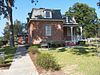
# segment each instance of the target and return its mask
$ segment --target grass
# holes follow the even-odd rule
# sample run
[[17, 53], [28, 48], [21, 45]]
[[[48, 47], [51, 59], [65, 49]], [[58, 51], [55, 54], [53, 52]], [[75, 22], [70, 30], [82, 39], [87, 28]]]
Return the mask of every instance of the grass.
[[[78, 71], [82, 73], [82, 75], [100, 75], [100, 57], [90, 55], [88, 54], [95, 53], [95, 51], [93, 51], [97, 48], [91, 47], [77, 47], [75, 48], [66, 48], [66, 50], [62, 51], [62, 52], [58, 50], [52, 50], [46, 51], [42, 51], [40, 52], [45, 52], [53, 54], [56, 59], [58, 62], [62, 67], [62, 68], [69, 65], [78, 65], [77, 70]], [[74, 50], [80, 51], [79, 50], [81, 49], [87, 51], [85, 55], [85, 53], [81, 54], [83, 53], [80, 54], [76, 54], [78, 53], [74, 54], [76, 53], [72, 54], [74, 53], [69, 51], [73, 49]]]
[[[16, 48], [12, 48], [8, 46], [4, 48], [0, 48], [0, 52], [4, 52], [5, 54], [5, 58], [4, 63], [8, 63], [7, 64], [12, 62], [14, 54], [15, 54], [16, 50]], [[1, 65], [2, 63], [3, 62], [0, 63]]]

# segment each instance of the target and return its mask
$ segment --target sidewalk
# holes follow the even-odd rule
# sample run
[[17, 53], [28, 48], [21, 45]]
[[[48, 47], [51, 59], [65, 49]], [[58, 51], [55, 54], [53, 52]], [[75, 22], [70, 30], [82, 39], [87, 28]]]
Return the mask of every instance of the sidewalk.
[[9, 69], [10, 70], [5, 71], [2, 73], [0, 73], [0, 75], [39, 75], [30, 57], [28, 53], [27, 52], [26, 48], [23, 46], [19, 46], [16, 52], [15, 57]]
[[0, 70], [0, 75], [8, 75], [8, 70]]

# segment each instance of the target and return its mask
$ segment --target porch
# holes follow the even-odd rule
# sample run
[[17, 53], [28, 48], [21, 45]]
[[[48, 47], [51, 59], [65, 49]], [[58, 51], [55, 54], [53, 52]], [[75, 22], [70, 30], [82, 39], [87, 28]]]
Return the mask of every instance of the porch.
[[[78, 27], [80, 26], [77, 25], [79, 24], [64, 24], [63, 30], [64, 32], [64, 40], [68, 42], [72, 42], [75, 43], [79, 41], [80, 40], [82, 40], [82, 26]], [[80, 29], [80, 36], [77, 32], [77, 28], [79, 27], [80, 28], [79, 31]]]

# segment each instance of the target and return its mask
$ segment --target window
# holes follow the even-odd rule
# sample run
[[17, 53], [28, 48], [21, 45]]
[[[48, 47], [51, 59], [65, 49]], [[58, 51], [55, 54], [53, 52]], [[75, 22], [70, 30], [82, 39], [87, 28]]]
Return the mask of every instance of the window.
[[46, 16], [47, 18], [50, 17], [50, 12], [48, 11], [46, 11]]
[[51, 36], [51, 26], [46, 25], [45, 28], [45, 35], [47, 36]]
[[45, 18], [52, 18], [51, 11], [45, 11]]

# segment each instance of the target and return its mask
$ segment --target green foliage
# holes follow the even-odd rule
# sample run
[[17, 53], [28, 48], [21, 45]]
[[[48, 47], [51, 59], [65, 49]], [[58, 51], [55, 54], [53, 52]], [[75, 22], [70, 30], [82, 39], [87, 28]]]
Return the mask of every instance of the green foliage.
[[74, 47], [67, 50], [69, 53], [70, 53], [78, 55], [84, 55], [91, 56], [95, 56], [97, 53], [97, 49], [94, 47]]
[[[12, 34], [10, 34], [11, 37], [10, 38], [11, 42], [10, 43], [11, 47], [14, 47], [14, 31], [13, 22], [13, 18], [12, 11], [13, 11], [12, 7], [14, 7], [15, 0], [1, 0], [0, 3], [0, 18], [2, 14], [3, 15], [5, 16], [3, 17], [9, 19], [10, 25], [9, 29]], [[37, 2], [38, 4], [38, 0], [31, 0], [31, 3], [34, 3], [36, 5]], [[8, 34], [9, 34], [9, 33], [8, 32]], [[7, 38], [6, 39], [7, 41]], [[9, 40], [9, 39], [8, 38], [8, 40]]]
[[42, 67], [47, 70], [51, 70], [49, 69], [54, 70], [59, 70], [60, 68], [59, 64], [57, 64], [54, 58], [51, 54], [47, 53], [40, 53], [42, 54], [38, 55], [37, 60], [36, 64], [37, 62], [37, 66], [38, 64], [41, 68]]
[[[85, 75], [100, 75], [100, 58], [96, 56], [93, 56], [93, 53], [95, 53], [96, 48], [92, 46], [86, 46], [82, 47], [73, 47], [75, 48], [71, 47], [66, 48], [66, 51], [62, 52], [58, 52], [57, 48], [56, 50], [40, 51], [43, 53], [50, 53], [55, 57], [58, 62], [62, 67], [61, 71], [62, 69], [65, 73], [65, 75], [67, 75], [66, 72], [69, 71], [70, 73], [70, 74], [74, 75], [74, 74], [78, 75], [77, 74], [80, 73], [79, 75], [82, 75], [80, 74]], [[82, 50], [82, 49], [90, 52], [85, 54], [83, 55], [84, 54], [77, 55], [79, 54], [74, 54], [70, 52], [67, 52], [73, 49], [74, 50], [80, 50], [78, 49]], [[76, 65], [76, 67], [72, 67], [72, 65]], [[90, 56], [87, 55], [88, 53], [89, 55]], [[72, 70], [67, 70], [70, 69]], [[99, 49], [100, 51], [100, 48]]]
[[0, 58], [0, 64], [3, 64], [3, 62]]
[[73, 54], [80, 55], [87, 54], [89, 52], [84, 48], [72, 48], [67, 52], [71, 52]]
[[98, 18], [94, 8], [90, 7], [86, 4], [80, 3], [76, 3], [71, 7], [70, 7], [68, 11], [66, 13], [67, 16], [74, 16], [76, 20], [77, 24], [78, 22], [80, 27], [80, 25], [83, 25], [83, 32], [85, 37], [94, 37], [96, 35], [98, 26], [97, 26], [99, 22], [98, 23]]
[[0, 37], [0, 42], [3, 38], [4, 37]]
[[87, 41], [79, 41], [78, 43], [80, 44], [78, 45], [85, 46], [86, 42]]
[[5, 59], [4, 63], [7, 64], [11, 64], [11, 63], [13, 60], [9, 58], [7, 59]]
[[39, 48], [42, 46], [39, 44], [34, 44], [31, 46], [37, 46]]
[[0, 58], [0, 64], [4, 64], [4, 59]]
[[4, 42], [0, 41], [0, 47], [4, 44], [2, 43]]
[[49, 47], [57, 48], [58, 47], [63, 47], [65, 42], [63, 41], [55, 41], [48, 43]]
[[16, 47], [12, 47], [8, 46], [7, 47], [0, 49], [0, 51], [6, 52], [4, 53], [8, 55], [9, 54], [14, 54], [16, 51]]
[[14, 25], [14, 35], [17, 36], [19, 32], [20, 34], [22, 31], [22, 24], [19, 20], [15, 20]]
[[5, 58], [4, 63], [11, 63], [12, 59], [13, 61], [14, 54], [16, 51], [16, 47], [12, 47], [14, 48], [8, 46], [7, 47], [0, 49], [0, 52], [4, 52], [5, 54]]
[[33, 54], [40, 53], [37, 46], [32, 46], [30, 47], [29, 47], [28, 51], [32, 53]]
[[[14, 23], [13, 28], [14, 26], [13, 30], [14, 28], [14, 36], [17, 36], [20, 31], [21, 34], [22, 30], [22, 26], [20, 21], [16, 20]], [[4, 38], [5, 40], [9, 40], [10, 38], [10, 34], [9, 30], [10, 26], [8, 22], [6, 22], [6, 25], [4, 29], [4, 33], [2, 34], [4, 34]]]
[[57, 49], [60, 50], [57, 52], [62, 52], [66, 51], [66, 48]]
[[5, 40], [9, 40], [10, 38], [10, 34], [9, 29], [10, 27], [8, 22], [6, 22], [4, 29], [4, 34], [3, 32], [4, 38]]

